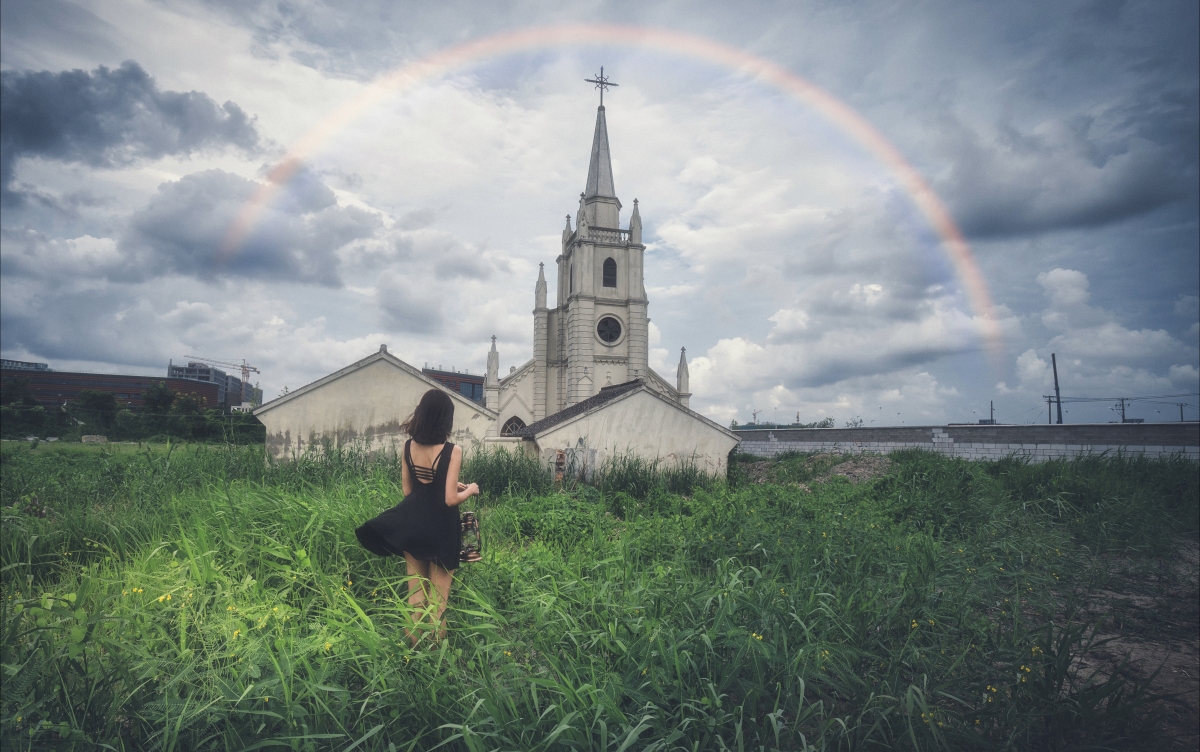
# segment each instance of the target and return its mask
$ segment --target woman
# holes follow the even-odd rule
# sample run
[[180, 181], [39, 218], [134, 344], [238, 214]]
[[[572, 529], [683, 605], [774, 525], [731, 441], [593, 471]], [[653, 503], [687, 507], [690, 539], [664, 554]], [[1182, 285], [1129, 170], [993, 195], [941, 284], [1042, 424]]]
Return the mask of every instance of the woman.
[[[476, 483], [463, 484], [458, 481], [462, 462], [462, 449], [446, 441], [452, 429], [454, 407], [450, 397], [442, 390], [432, 389], [423, 395], [414, 413], [401, 427], [412, 438], [405, 442], [402, 469], [403, 502], [355, 529], [359, 542], [371, 552], [383, 556], [394, 554], [405, 556], [409, 578], [409, 603], [418, 622], [427, 614], [429, 600], [435, 601], [434, 624], [439, 625], [435, 639], [440, 640], [445, 634], [444, 613], [448, 600], [453, 570], [459, 566], [461, 527], [458, 505], [480, 492]], [[414, 648], [419, 640], [418, 631], [405, 629]]]

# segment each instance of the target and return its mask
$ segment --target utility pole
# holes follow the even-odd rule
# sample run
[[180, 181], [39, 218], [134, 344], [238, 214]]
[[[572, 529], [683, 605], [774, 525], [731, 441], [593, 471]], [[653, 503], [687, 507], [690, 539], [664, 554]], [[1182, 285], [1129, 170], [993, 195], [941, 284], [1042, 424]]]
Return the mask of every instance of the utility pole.
[[1052, 352], [1052, 364], [1054, 379], [1055, 394], [1057, 406], [1057, 424], [1063, 424], [1062, 414], [1061, 399], [1056, 362], [1056, 355]]
[[1048, 424], [1053, 424], [1052, 408], [1054, 400], [1055, 399], [1051, 396], [1044, 396], [1047, 402], [1047, 412]]
[[1125, 405], [1127, 398], [1118, 398], [1119, 402], [1119, 406], [1121, 417], [1121, 423], [1125, 423], [1126, 420]]
[[1180, 409], [1180, 422], [1184, 422], [1184, 413], [1183, 409], [1187, 403], [1177, 403], [1177, 405]]
[[994, 411], [994, 401], [990, 401], [990, 416], [991, 424], [993, 425], [995, 424]]

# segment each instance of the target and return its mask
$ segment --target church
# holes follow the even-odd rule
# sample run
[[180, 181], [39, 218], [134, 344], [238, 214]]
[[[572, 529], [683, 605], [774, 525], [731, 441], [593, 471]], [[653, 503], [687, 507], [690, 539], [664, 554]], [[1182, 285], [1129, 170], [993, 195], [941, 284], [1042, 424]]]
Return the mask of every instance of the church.
[[600, 388], [638, 380], [668, 399], [688, 408], [688, 368], [682, 351], [674, 387], [648, 366], [649, 331], [648, 302], [644, 284], [642, 226], [636, 198], [627, 229], [621, 229], [621, 202], [615, 193], [604, 105], [598, 108], [585, 191], [581, 193], [573, 231], [569, 214], [562, 235], [562, 250], [556, 261], [556, 305], [549, 309], [544, 264], [540, 264], [534, 295], [533, 358], [500, 379], [498, 354], [493, 337], [484, 389], [486, 406], [499, 414], [498, 433], [503, 436], [513, 436], [531, 424], [594, 396]]
[[730, 430], [691, 410], [686, 352], [682, 350], [674, 386], [649, 367], [649, 303], [644, 284], [641, 216], [636, 198], [626, 229], [621, 227], [622, 204], [615, 193], [605, 112], [602, 99], [597, 113], [587, 178], [573, 222], [568, 214], [556, 263], [555, 307], [550, 308], [544, 264], [540, 264], [534, 291], [533, 358], [502, 376], [495, 336], [488, 355], [483, 406], [466, 398], [387, 352], [386, 347], [347, 367], [259, 407], [253, 412], [267, 428], [266, 448], [274, 460], [284, 460], [353, 443], [370, 451], [396, 451], [406, 438], [400, 427], [426, 389], [437, 388], [449, 392], [457, 407], [451, 440], [468, 450], [489, 445], [527, 453], [560, 470], [590, 474], [615, 456], [631, 455], [668, 464], [690, 463], [711, 474], [723, 474], [738, 439]]

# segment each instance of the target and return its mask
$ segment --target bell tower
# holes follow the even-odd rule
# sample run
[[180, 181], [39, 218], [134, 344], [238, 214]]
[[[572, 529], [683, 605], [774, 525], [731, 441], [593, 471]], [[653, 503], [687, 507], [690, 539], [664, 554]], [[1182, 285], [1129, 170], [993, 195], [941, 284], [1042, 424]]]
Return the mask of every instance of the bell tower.
[[618, 86], [604, 77], [602, 68], [596, 79], [585, 79], [601, 90], [601, 101], [597, 111], [586, 181], [573, 217], [567, 215], [561, 238], [561, 251], [555, 261], [556, 295], [549, 300], [546, 270], [540, 264], [535, 289], [533, 358], [501, 378], [494, 342], [488, 360], [487, 405], [498, 412], [500, 426], [526, 426], [594, 396], [602, 388], [639, 378], [658, 393], [687, 407], [687, 360], [682, 356], [675, 387], [649, 368], [648, 303], [643, 278], [642, 218], [636, 198], [626, 228], [621, 227], [622, 204], [615, 190], [603, 93], [607, 87]]
[[647, 301], [644, 288], [640, 214], [636, 200], [628, 229], [621, 229], [620, 213], [623, 206], [615, 192], [605, 111], [602, 104], [597, 113], [585, 190], [581, 193], [573, 232], [564, 232], [562, 252], [557, 260], [559, 281], [557, 314], [559, 335], [556, 361], [558, 381], [556, 409], [561, 409], [593, 396], [604, 384], [614, 384], [646, 376], [648, 349]]

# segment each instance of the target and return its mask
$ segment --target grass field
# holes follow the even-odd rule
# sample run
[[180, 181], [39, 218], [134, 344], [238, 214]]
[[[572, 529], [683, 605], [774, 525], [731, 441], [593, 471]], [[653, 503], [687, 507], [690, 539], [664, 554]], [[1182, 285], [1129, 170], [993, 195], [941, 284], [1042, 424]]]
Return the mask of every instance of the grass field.
[[1180, 568], [1179, 547], [1195, 540], [1200, 497], [1196, 466], [1179, 460], [1095, 459], [1028, 465], [1018, 461], [970, 463], [919, 452], [895, 453], [852, 479], [837, 474], [845, 458], [795, 456], [735, 463], [727, 480], [658, 470], [636, 460], [613, 466], [594, 484], [557, 488], [530, 462], [505, 454], [475, 455], [463, 472], [486, 492], [468, 505], [481, 513], [486, 558], [459, 570], [451, 596], [449, 638], [431, 650], [406, 647], [407, 589], [402, 561], [374, 558], [356, 544], [352, 528], [400, 499], [399, 466], [349, 455], [272, 467], [257, 447], [90, 447], [7, 443], [0, 457], [3, 508], [0, 732], [4, 749], [132, 749], [461, 750], [1152, 749], [1172, 746], [1177, 710], [1150, 666], [1095, 666], [1105, 635], [1187, 642], [1195, 637], [1194, 612], [1140, 619], [1096, 607], [1097, 597], [1131, 578], [1194, 595], [1194, 563]]

